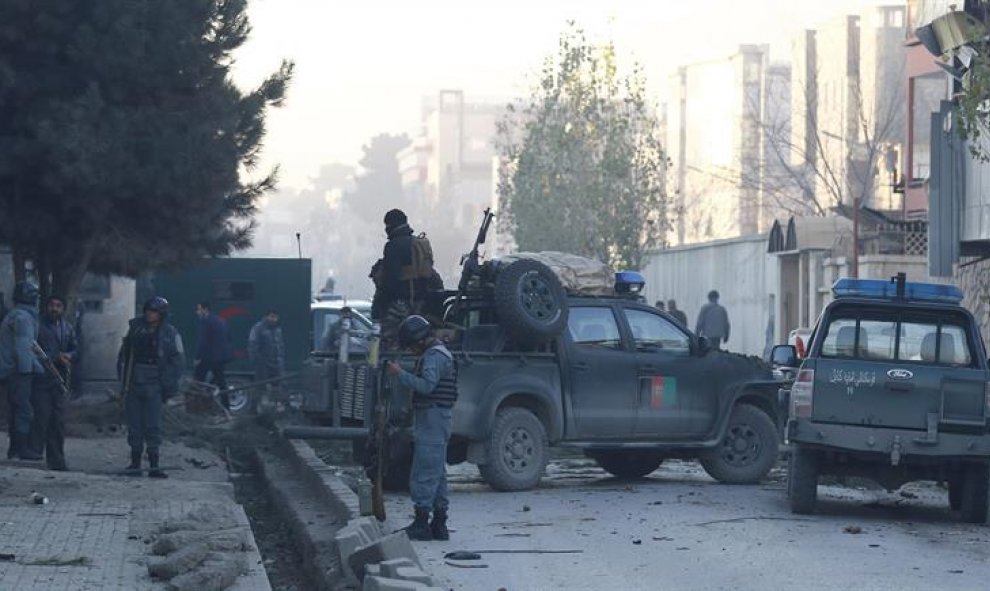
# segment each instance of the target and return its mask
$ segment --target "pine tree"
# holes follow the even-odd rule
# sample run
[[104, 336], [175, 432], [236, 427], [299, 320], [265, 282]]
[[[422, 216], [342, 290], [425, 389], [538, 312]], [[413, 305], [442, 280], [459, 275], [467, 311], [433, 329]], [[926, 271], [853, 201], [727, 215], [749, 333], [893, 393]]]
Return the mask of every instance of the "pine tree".
[[148, 269], [172, 267], [202, 256], [225, 255], [249, 245], [257, 198], [274, 186], [276, 170], [252, 179], [265, 131], [267, 108], [282, 105], [293, 64], [286, 62], [257, 88], [245, 93], [231, 82], [232, 53], [247, 40], [250, 30], [246, 15], [246, 0], [43, 0], [6, 0], [0, 6], [0, 239], [13, 247], [16, 266], [25, 260], [33, 260], [45, 292], [55, 291], [73, 297], [85, 271], [134, 275]]

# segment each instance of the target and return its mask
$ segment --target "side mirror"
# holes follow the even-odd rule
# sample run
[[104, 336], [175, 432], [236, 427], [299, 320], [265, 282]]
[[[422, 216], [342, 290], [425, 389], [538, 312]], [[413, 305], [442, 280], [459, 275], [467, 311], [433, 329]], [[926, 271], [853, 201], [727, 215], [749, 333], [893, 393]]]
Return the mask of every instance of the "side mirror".
[[697, 340], [697, 354], [702, 356], [706, 354], [712, 350], [711, 345], [708, 339], [703, 336], [699, 336]]
[[773, 367], [786, 367], [793, 368], [797, 367], [801, 364], [798, 359], [797, 350], [793, 345], [777, 345], [772, 348], [770, 363]]

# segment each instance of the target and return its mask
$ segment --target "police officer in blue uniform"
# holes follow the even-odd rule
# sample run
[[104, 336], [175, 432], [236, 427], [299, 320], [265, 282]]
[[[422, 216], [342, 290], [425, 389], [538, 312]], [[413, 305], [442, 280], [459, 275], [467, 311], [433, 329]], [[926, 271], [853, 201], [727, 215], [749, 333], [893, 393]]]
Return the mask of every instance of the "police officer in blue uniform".
[[148, 476], [154, 478], [167, 478], [166, 474], [160, 468], [160, 448], [162, 441], [162, 408], [165, 401], [177, 392], [184, 363], [184, 352], [181, 337], [175, 327], [166, 322], [169, 306], [166, 298], [155, 296], [146, 301], [143, 307], [143, 316], [131, 320], [118, 357], [118, 364], [123, 381], [123, 388], [128, 429], [128, 441], [131, 451], [131, 462], [124, 472], [130, 475], [140, 475], [142, 455], [146, 448], [149, 467]]
[[443, 342], [436, 338], [428, 321], [420, 316], [409, 316], [398, 327], [398, 340], [401, 347], [412, 350], [418, 357], [414, 372], [408, 372], [392, 361], [388, 362], [387, 370], [390, 375], [397, 376], [400, 383], [413, 392], [414, 422], [414, 452], [410, 478], [410, 490], [415, 512], [415, 521], [405, 529], [411, 540], [449, 540], [447, 524], [449, 503], [446, 470], [447, 445], [451, 434], [452, 408], [457, 398], [457, 368], [455, 359]]

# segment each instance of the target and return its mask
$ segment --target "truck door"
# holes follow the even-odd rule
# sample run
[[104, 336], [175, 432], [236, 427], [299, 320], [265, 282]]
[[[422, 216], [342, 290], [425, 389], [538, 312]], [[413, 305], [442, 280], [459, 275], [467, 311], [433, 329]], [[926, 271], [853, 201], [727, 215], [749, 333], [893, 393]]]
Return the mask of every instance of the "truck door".
[[623, 310], [636, 349], [638, 386], [636, 403], [637, 411], [634, 432], [641, 436], [650, 436], [663, 439], [687, 436], [703, 424], [695, 415], [704, 411], [706, 401], [701, 398], [704, 394], [701, 382], [703, 375], [702, 369], [698, 365], [698, 358], [691, 355], [690, 336], [682, 329], [661, 315], [645, 310], [629, 308]]
[[617, 320], [611, 305], [574, 307], [569, 310], [567, 363], [561, 370], [568, 377], [571, 407], [576, 437], [605, 439], [629, 436], [633, 432], [637, 391], [637, 355], [625, 348]]

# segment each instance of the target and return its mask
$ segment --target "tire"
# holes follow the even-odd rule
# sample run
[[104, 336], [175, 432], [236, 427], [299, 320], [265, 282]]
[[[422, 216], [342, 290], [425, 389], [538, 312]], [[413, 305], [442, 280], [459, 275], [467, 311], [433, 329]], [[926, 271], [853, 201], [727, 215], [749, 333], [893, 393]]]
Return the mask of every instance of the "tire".
[[641, 478], [655, 471], [663, 463], [664, 457], [656, 452], [637, 450], [618, 450], [614, 451], [595, 451], [587, 454], [598, 463], [600, 467], [614, 476], [621, 479], [636, 479]]
[[757, 407], [747, 404], [739, 404], [733, 409], [725, 435], [719, 446], [703, 454], [701, 458], [702, 467], [711, 476], [720, 482], [728, 484], [755, 484], [765, 477], [777, 461], [779, 450], [779, 441], [775, 424], [769, 416]]
[[964, 476], [957, 475], [948, 479], [947, 484], [950, 509], [953, 511], [960, 511], [962, 504], [962, 494]]
[[258, 398], [261, 393], [255, 389], [245, 387], [251, 383], [251, 379], [244, 376], [228, 376], [227, 380], [228, 390], [228, 395], [230, 403], [230, 411], [233, 415], [248, 416], [256, 414]]
[[794, 445], [790, 455], [788, 471], [787, 491], [791, 512], [797, 514], [809, 514], [814, 512], [817, 500], [817, 488], [820, 470], [817, 457], [815, 453], [802, 448], [798, 445]]
[[963, 476], [960, 497], [960, 508], [962, 520], [969, 523], [986, 523], [988, 514], [988, 501], [990, 501], [990, 473], [986, 464], [978, 464], [967, 469]]
[[496, 415], [487, 446], [487, 462], [479, 466], [482, 477], [494, 489], [500, 491], [515, 491], [535, 489], [544, 471], [549, 458], [548, 439], [543, 423], [530, 411], [520, 407], [508, 407], [499, 410]]
[[513, 262], [499, 272], [495, 282], [494, 295], [495, 309], [501, 324], [510, 338], [521, 343], [541, 343], [557, 337], [567, 325], [568, 311], [566, 293], [555, 273], [547, 266], [537, 261], [524, 259]]

